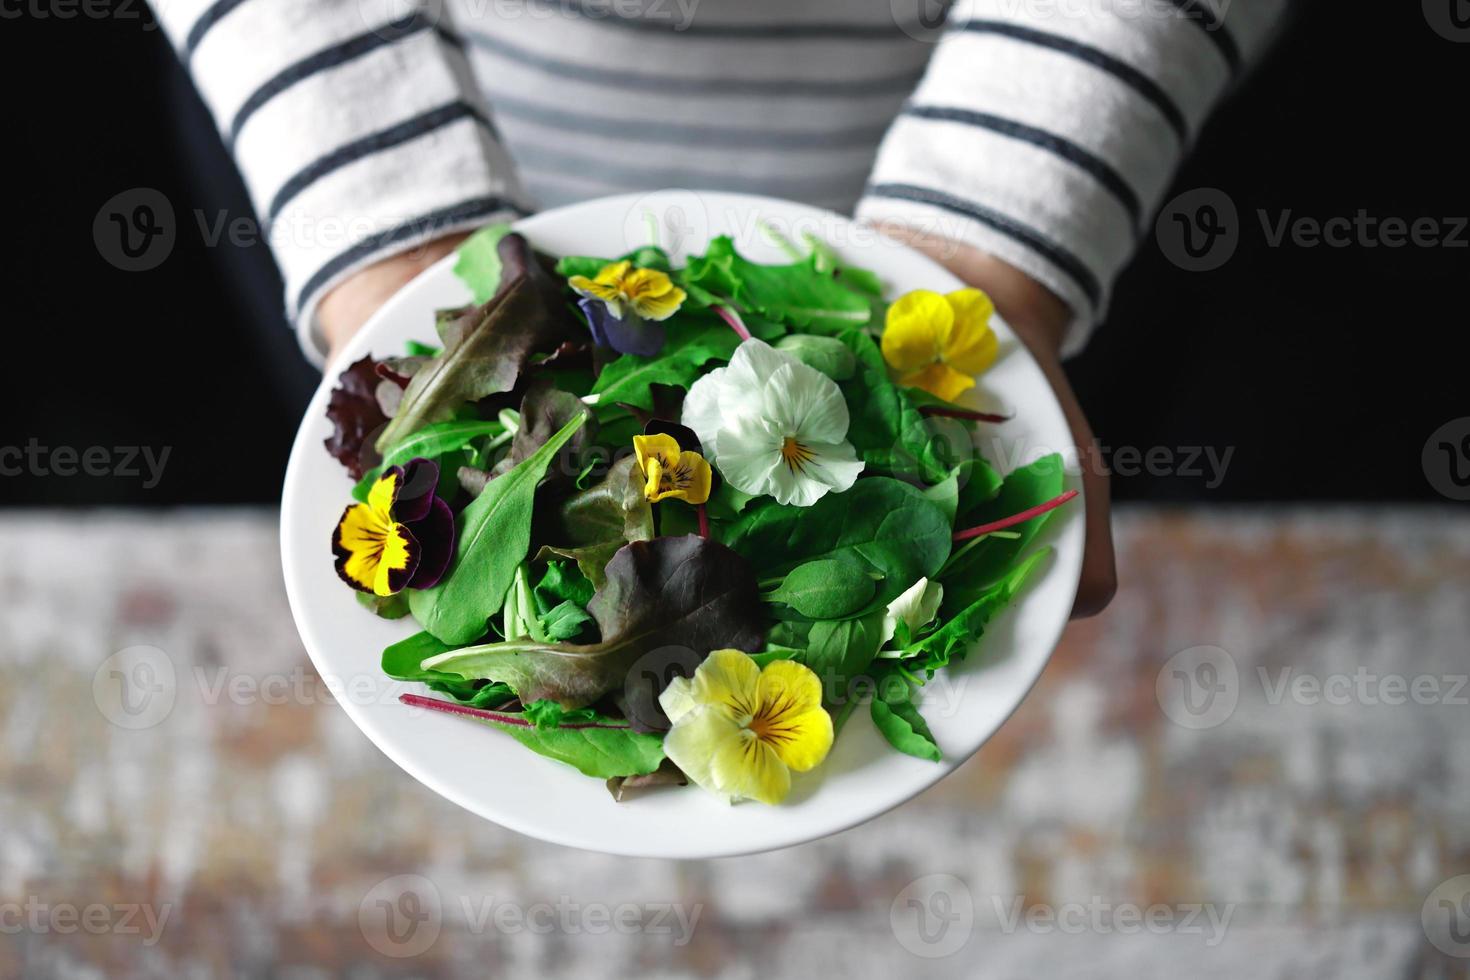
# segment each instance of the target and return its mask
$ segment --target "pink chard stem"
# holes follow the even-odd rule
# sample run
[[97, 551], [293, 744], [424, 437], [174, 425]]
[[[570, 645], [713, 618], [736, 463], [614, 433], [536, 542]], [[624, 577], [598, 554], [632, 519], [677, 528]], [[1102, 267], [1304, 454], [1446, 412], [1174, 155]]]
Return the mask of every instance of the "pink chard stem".
[[[534, 728], [534, 723], [519, 713], [494, 711], [476, 708], [444, 700], [411, 694], [403, 694], [398, 698], [402, 704], [413, 707], [419, 707], [444, 713], [463, 716], [512, 726]], [[574, 730], [596, 729], [623, 730], [630, 726], [590, 722], [568, 723], [557, 726], [563, 729]]]
[[751, 334], [736, 311], [724, 306], [717, 305], [712, 308], [734, 331], [743, 340], [751, 340]]
[[932, 417], [936, 416], [991, 423], [1003, 423], [1011, 420], [1014, 416], [1008, 416], [962, 409], [933, 406], [925, 406], [920, 408], [921, 415]]
[[1014, 515], [983, 525], [958, 532], [953, 535], [953, 541], [958, 542], [965, 541], [1008, 528], [1025, 522], [1057, 508], [1078, 496], [1078, 490], [1069, 490], [1051, 500]]

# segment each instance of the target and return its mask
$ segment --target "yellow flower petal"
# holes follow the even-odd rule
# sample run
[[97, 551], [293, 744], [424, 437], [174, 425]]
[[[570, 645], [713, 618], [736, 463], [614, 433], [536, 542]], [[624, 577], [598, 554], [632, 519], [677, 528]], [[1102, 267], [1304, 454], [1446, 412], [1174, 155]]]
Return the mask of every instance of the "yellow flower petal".
[[668, 275], [662, 271], [649, 269], [637, 269], [630, 273], [623, 282], [623, 292], [636, 313], [648, 320], [659, 321], [666, 319], [680, 308], [686, 296], [685, 291], [675, 286]]
[[821, 706], [822, 686], [816, 674], [806, 666], [789, 661], [774, 661], [762, 671], [759, 687], [760, 706], [749, 727], [759, 738], [773, 749], [784, 764], [799, 772], [808, 771], [823, 761], [831, 748], [834, 732], [831, 717]]
[[738, 650], [726, 649], [711, 652], [696, 670], [692, 683], [692, 696], [696, 704], [719, 707], [741, 721], [754, 714], [759, 702], [760, 668], [748, 655]]
[[635, 435], [632, 440], [638, 465], [646, 472], [648, 460], [655, 457], [666, 471], [674, 466], [682, 450], [674, 436], [664, 433], [648, 435]]
[[956, 370], [973, 376], [982, 373], [994, 363], [998, 350], [998, 339], [989, 322], [995, 308], [989, 296], [977, 289], [965, 289], [947, 294], [945, 298], [954, 312], [953, 325], [940, 342], [942, 359]]
[[[721, 790], [712, 772], [712, 760], [720, 748], [741, 738], [741, 729], [736, 721], [724, 707], [687, 707], [676, 719], [662, 697], [661, 702], [674, 721], [674, 725], [664, 739], [664, 753], [694, 784], [723, 796], [728, 803], [732, 795]], [[672, 685], [665, 693], [674, 689]]]
[[615, 286], [621, 290], [623, 281], [633, 267], [631, 261], [623, 260], [604, 265], [599, 271], [595, 280], [600, 284], [605, 284]]
[[416, 567], [420, 556], [419, 544], [409, 531], [400, 524], [382, 518], [371, 504], [353, 504], [346, 509], [333, 536], [333, 547], [338, 575], [355, 588], [381, 596], [392, 595], [402, 590]]
[[945, 364], [936, 362], [918, 371], [900, 378], [900, 384], [926, 391], [946, 401], [953, 401], [967, 390], [975, 386], [975, 381], [972, 376], [957, 371]]
[[737, 797], [753, 799], [766, 804], [780, 803], [790, 790], [790, 771], [772, 747], [748, 731], [744, 731], [731, 738], [723, 740], [710, 759], [710, 771], [714, 785], [718, 791]]
[[398, 493], [401, 470], [391, 469], [373, 484], [368, 493], [367, 504], [379, 522], [385, 525], [391, 523], [391, 509]]
[[954, 310], [942, 295], [926, 290], [915, 290], [898, 298], [888, 309], [881, 345], [884, 358], [894, 370], [902, 372], [916, 370], [941, 356], [940, 339], [948, 334], [954, 318]]

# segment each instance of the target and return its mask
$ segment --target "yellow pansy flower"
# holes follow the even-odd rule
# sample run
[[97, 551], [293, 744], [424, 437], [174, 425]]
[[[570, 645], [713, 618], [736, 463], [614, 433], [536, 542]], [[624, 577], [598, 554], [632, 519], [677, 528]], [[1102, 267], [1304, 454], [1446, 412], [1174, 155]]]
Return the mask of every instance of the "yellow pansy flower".
[[637, 461], [645, 477], [644, 495], [651, 503], [670, 498], [677, 498], [692, 504], [704, 504], [710, 496], [712, 478], [710, 464], [697, 452], [682, 450], [673, 435], [659, 434], [633, 436], [633, 442]]
[[402, 590], [418, 567], [421, 552], [418, 540], [405, 526], [394, 519], [392, 510], [404, 478], [404, 469], [395, 467], [388, 470], [369, 490], [367, 502], [354, 504], [347, 507], [335, 531], [332, 544], [339, 576], [356, 589], [382, 596], [392, 595]]
[[667, 274], [659, 270], [634, 267], [630, 261], [624, 260], [605, 265], [592, 279], [579, 275], [571, 276], [567, 282], [579, 294], [603, 301], [614, 317], [623, 318], [625, 305], [634, 313], [646, 320], [659, 321], [666, 319], [678, 310], [686, 297], [685, 291], [675, 285]]
[[995, 308], [986, 293], [972, 287], [942, 295], [926, 290], [916, 290], [899, 297], [888, 309], [881, 345], [884, 358], [899, 375], [900, 384], [921, 389], [947, 401], [953, 401], [975, 384], [974, 377], [989, 368], [997, 356], [998, 340], [989, 322]]
[[747, 798], [770, 804], [781, 802], [790, 789], [790, 771], [805, 772], [820, 764], [828, 755], [834, 736], [831, 717], [821, 705], [822, 686], [816, 674], [805, 666], [791, 661], [773, 661], [763, 669], [746, 653], [730, 649], [713, 651], [689, 679], [677, 676], [660, 696], [660, 704], [673, 724], [664, 741], [664, 753], [695, 783], [729, 800]]

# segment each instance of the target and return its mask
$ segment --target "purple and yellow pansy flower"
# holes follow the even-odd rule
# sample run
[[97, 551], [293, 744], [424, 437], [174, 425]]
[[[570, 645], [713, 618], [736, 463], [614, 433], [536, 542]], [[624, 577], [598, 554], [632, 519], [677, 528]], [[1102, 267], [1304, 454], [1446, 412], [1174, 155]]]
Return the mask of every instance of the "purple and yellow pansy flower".
[[644, 356], [655, 356], [663, 347], [667, 336], [661, 323], [678, 311], [686, 297], [685, 291], [676, 286], [668, 274], [660, 270], [636, 267], [627, 259], [604, 265], [595, 277], [576, 275], [569, 277], [567, 284], [582, 297], [578, 304], [587, 316], [589, 327], [596, 343], [620, 352]]
[[710, 465], [698, 451], [682, 449], [675, 436], [665, 433], [635, 435], [633, 440], [636, 459], [645, 479], [644, 493], [647, 500], [655, 503], [669, 498], [680, 499], [695, 505], [706, 503], [711, 493], [712, 474]]
[[356, 590], [381, 596], [392, 595], [406, 588], [430, 588], [441, 580], [453, 557], [456, 533], [454, 515], [447, 503], [436, 494], [440, 469], [434, 461], [418, 457], [404, 465], [387, 468], [367, 493], [367, 502], [348, 505], [334, 532], [332, 543], [337, 574]]

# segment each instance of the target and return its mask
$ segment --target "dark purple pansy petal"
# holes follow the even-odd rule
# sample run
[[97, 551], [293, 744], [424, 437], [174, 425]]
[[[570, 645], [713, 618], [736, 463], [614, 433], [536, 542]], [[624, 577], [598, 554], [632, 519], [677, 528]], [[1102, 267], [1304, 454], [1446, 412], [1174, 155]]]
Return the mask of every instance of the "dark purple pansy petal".
[[456, 528], [453, 512], [447, 503], [439, 497], [430, 495], [429, 506], [424, 516], [409, 527], [420, 546], [420, 558], [414, 574], [408, 583], [410, 587], [422, 589], [436, 586], [447, 571], [454, 554], [456, 539]]
[[648, 357], [656, 356], [663, 349], [666, 339], [666, 333], [662, 322], [648, 321], [630, 311], [622, 318], [614, 317], [602, 301], [583, 296], [577, 303], [586, 315], [595, 342], [599, 345], [624, 353]]
[[403, 468], [403, 473], [393, 512], [395, 520], [407, 524], [411, 524], [422, 519], [428, 513], [438, 484], [440, 472], [438, 464], [431, 460], [420, 457], [409, 461]]
[[654, 417], [647, 420], [643, 429], [645, 435], [665, 434], [674, 438], [682, 451], [691, 451], [704, 455], [700, 440], [692, 429], [679, 423], [658, 417]]

